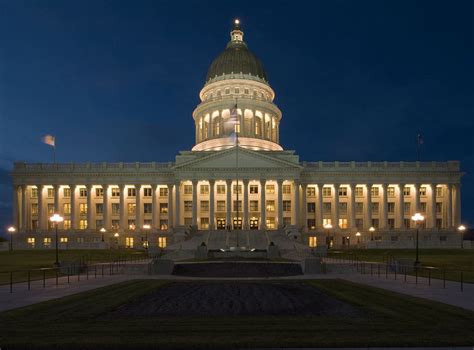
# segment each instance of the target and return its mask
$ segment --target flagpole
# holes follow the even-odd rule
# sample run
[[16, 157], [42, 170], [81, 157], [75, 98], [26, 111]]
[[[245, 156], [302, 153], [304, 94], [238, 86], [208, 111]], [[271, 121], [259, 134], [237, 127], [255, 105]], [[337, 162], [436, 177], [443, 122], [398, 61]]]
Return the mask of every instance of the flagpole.
[[236, 139], [236, 177], [237, 193], [236, 197], [237, 201], [236, 216], [237, 225], [236, 240], [236, 246], [239, 247], [239, 228], [238, 224], [239, 220], [239, 189], [238, 168], [238, 140], [240, 129], [238, 133], [237, 128], [238, 130], [237, 125], [239, 125], [239, 129], [241, 126], [237, 108], [237, 100], [236, 98], [235, 107], [235, 112], [237, 117], [237, 121], [235, 129]]
[[54, 144], [53, 149], [53, 164], [56, 164], [56, 147]]

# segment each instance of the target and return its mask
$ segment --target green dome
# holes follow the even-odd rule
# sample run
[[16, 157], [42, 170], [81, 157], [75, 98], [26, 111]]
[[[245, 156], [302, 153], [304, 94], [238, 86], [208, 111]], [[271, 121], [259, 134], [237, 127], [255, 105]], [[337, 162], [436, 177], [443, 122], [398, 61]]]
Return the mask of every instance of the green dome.
[[206, 82], [218, 76], [229, 74], [246, 74], [254, 76], [264, 80], [265, 82], [268, 81], [266, 73], [261, 62], [248, 48], [245, 42], [232, 40], [228, 43], [226, 48], [212, 63], [207, 73]]

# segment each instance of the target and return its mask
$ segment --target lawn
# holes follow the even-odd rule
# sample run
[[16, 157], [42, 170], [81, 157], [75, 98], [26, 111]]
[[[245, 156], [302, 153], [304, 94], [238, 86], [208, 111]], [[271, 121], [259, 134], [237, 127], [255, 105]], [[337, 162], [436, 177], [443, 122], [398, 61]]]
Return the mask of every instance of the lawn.
[[[460, 271], [463, 271], [463, 278], [465, 282], [474, 283], [474, 250], [464, 249], [419, 249], [419, 256], [422, 266], [427, 267], [435, 267], [435, 269], [431, 269], [431, 275], [435, 278], [443, 278], [443, 273], [448, 280], [460, 281]], [[349, 250], [334, 250], [329, 252], [329, 257], [350, 259], [356, 255], [360, 261], [382, 262], [383, 263], [392, 257], [396, 259], [408, 259], [415, 260], [415, 249], [351, 249]], [[427, 270], [421, 270], [420, 275], [427, 276]]]
[[117, 310], [125, 304], [138, 302], [158, 288], [163, 288], [167, 282], [155, 280], [137, 280], [103, 288], [11, 311], [0, 313], [1, 334], [0, 343], [4, 348], [30, 348], [105, 349], [184, 348], [287, 347], [345, 347], [390, 346], [468, 346], [474, 343], [472, 328], [474, 313], [450, 306], [337, 280], [323, 280], [307, 282], [319, 289], [319, 293], [323, 293], [362, 311], [353, 317], [343, 317], [335, 315], [315, 316], [267, 316], [171, 316], [134, 316], [117, 314]]
[[[55, 249], [49, 250], [15, 250], [11, 252], [0, 252], [0, 284], [9, 283], [10, 277], [10, 271], [14, 271], [13, 278], [15, 282], [25, 281], [27, 277], [27, 271], [30, 270], [45, 268], [52, 268], [55, 260]], [[90, 263], [109, 262], [121, 258], [127, 258], [127, 259], [146, 256], [146, 252], [134, 250], [113, 250], [59, 250], [59, 257], [60, 261], [71, 262], [76, 262], [81, 261]], [[33, 278], [42, 278], [42, 272], [36, 271], [32, 273]], [[53, 276], [54, 271], [47, 271], [49, 277]]]

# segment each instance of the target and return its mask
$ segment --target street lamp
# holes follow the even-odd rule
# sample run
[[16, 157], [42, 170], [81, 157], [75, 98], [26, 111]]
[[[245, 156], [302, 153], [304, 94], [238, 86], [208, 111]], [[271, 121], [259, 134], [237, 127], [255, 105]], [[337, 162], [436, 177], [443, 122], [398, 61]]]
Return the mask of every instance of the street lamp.
[[54, 264], [54, 266], [58, 267], [60, 266], [59, 259], [58, 237], [58, 224], [61, 222], [63, 222], [64, 218], [58, 214], [56, 212], [54, 215], [50, 217], [50, 221], [54, 223], [55, 227], [55, 244], [56, 256], [56, 260]]
[[118, 250], [118, 246], [119, 234], [117, 231], [114, 235], [116, 243], [116, 246]]
[[104, 235], [106, 231], [107, 230], [103, 227], [100, 229], [101, 235], [102, 233], [101, 237], [101, 241], [104, 242]]
[[360, 244], [360, 240], [361, 234], [360, 232], [356, 232], [355, 236], [357, 237], [357, 245], [359, 248]]
[[375, 230], [375, 229], [372, 225], [369, 229], [369, 230], [371, 233], [371, 241], [375, 240], [374, 239], [373, 233]]
[[466, 229], [467, 228], [463, 225], [460, 225], [458, 228], [458, 230], [461, 234], [461, 248], [463, 248], [463, 238], [464, 232]]
[[146, 249], [148, 249], [148, 230], [152, 229], [151, 228], [151, 226], [147, 224], [143, 225], [143, 228], [145, 232], [145, 240], [143, 244], [143, 247]]
[[328, 251], [330, 249], [330, 245], [329, 230], [331, 230], [333, 226], [329, 223], [328, 223], [323, 226], [327, 233], [326, 239], [327, 247]]
[[411, 220], [415, 222], [416, 228], [416, 255], [415, 266], [417, 266], [420, 264], [419, 257], [419, 223], [423, 221], [424, 220], [424, 216], [419, 213], [415, 213], [411, 218]]
[[7, 231], [9, 232], [10, 236], [10, 251], [13, 251], [13, 233], [17, 231], [16, 230], [14, 226], [9, 226], [11, 227], [8, 227]]

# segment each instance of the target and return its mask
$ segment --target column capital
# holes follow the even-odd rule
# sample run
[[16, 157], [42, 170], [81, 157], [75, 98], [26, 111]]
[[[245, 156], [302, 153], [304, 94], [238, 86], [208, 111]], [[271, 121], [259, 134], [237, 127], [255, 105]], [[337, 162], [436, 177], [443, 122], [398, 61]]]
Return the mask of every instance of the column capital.
[[140, 189], [142, 185], [140, 184], [136, 184], [134, 185], [135, 189]]
[[[110, 186], [107, 184], [103, 184], [100, 186], [104, 189], [108, 188]], [[73, 186], [75, 187], [77, 185], [69, 185], [70, 187]]]
[[259, 180], [260, 184], [266, 184], [267, 179], [261, 179]]
[[151, 184], [151, 187], [153, 191], [156, 191], [157, 187], [158, 189], [158, 184]]
[[194, 187], [195, 186], [198, 184], [199, 180], [194, 179], [192, 180], [191, 181]]
[[333, 183], [334, 188], [337, 189], [341, 186], [340, 185], [339, 183]]
[[448, 183], [446, 184], [447, 188], [451, 190], [453, 186], [453, 183]]
[[382, 183], [381, 186], [385, 191], [388, 187], [388, 183]]
[[354, 190], [357, 185], [357, 183], [349, 183], [349, 186], [351, 190]]
[[230, 186], [231, 185], [233, 180], [229, 179], [227, 179], [225, 180], [227, 185]]
[[87, 184], [85, 185], [87, 189], [88, 190], [92, 189], [93, 185], [94, 184]]
[[419, 189], [421, 185], [420, 183], [416, 183], [415, 182], [414, 187]]
[[277, 179], [276, 181], [279, 187], [280, 186], [283, 184], [284, 180], [282, 179]]
[[208, 183], [212, 186], [215, 184], [216, 180], [212, 179], [207, 181], [210, 182]]
[[364, 185], [368, 188], [372, 188], [373, 184], [372, 183], [368, 183]]
[[322, 189], [324, 187], [324, 183], [317, 183], [318, 189]]
[[293, 179], [293, 183], [296, 185], [300, 185], [301, 183], [299, 179]]
[[[23, 192], [24, 191], [27, 189], [27, 185], [26, 184], [22, 184], [19, 186]], [[15, 188], [19, 187], [17, 185], [13, 185], [14, 189]]]
[[118, 186], [121, 191], [123, 191], [124, 190], [126, 185], [124, 184], [119, 184]]
[[248, 185], [250, 180], [248, 179], [243, 179], [242, 181], [244, 185]]

